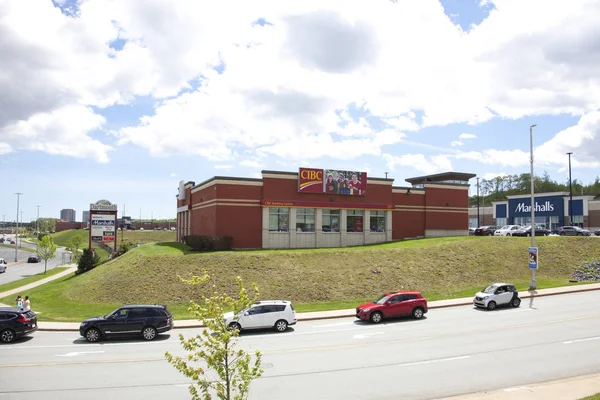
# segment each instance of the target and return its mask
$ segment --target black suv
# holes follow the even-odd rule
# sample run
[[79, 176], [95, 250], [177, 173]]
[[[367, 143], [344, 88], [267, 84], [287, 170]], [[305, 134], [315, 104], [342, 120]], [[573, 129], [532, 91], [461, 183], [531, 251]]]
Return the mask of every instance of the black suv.
[[496, 229], [499, 229], [495, 226], [482, 226], [480, 227], [475, 229], [474, 234], [474, 236], [493, 236]]
[[96, 342], [102, 337], [136, 335], [140, 335], [147, 340], [153, 340], [159, 334], [173, 329], [173, 316], [167, 309], [167, 305], [126, 305], [105, 316], [100, 316], [87, 319], [80, 324], [80, 334], [90, 342]]
[[21, 309], [12, 307], [0, 307], [0, 342], [5, 343], [11, 343], [17, 339], [32, 333], [38, 329], [36, 314], [32, 311], [22, 311]]

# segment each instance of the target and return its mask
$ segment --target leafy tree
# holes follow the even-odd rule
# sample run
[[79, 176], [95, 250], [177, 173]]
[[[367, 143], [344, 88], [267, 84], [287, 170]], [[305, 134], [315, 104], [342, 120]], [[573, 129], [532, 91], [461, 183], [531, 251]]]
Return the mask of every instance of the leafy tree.
[[38, 249], [37, 251], [40, 258], [44, 260], [44, 275], [47, 270], [47, 263], [48, 259], [53, 258], [56, 254], [57, 245], [53, 242], [50, 236], [44, 236], [38, 243]]
[[78, 260], [79, 256], [80, 256], [79, 251], [81, 247], [82, 240], [81, 236], [77, 235], [73, 235], [69, 240], [67, 244], [67, 248], [73, 253], [74, 260]]
[[[190, 353], [185, 357], [174, 356], [168, 352], [164, 353], [166, 358], [179, 371], [195, 382], [188, 387], [193, 400], [212, 400], [212, 393], [216, 393], [218, 400], [242, 400], [247, 398], [251, 381], [262, 376], [263, 371], [260, 367], [261, 363], [261, 353], [256, 350], [254, 364], [250, 354], [241, 349], [236, 349], [237, 339], [240, 331], [226, 326], [223, 315], [227, 310], [232, 310], [237, 314], [254, 303], [259, 295], [257, 287], [253, 284], [253, 295], [249, 296], [243, 285], [241, 278], [237, 276], [238, 290], [238, 298], [234, 299], [225, 294], [220, 294], [215, 291], [211, 297], [203, 297], [199, 304], [191, 300], [188, 310], [206, 325], [207, 329], [194, 337], [186, 339], [180, 333], [179, 337], [183, 348]], [[202, 276], [193, 276], [188, 280], [178, 277], [186, 284], [194, 286], [204, 285], [210, 280], [210, 276], [204, 271]], [[207, 370], [212, 370], [217, 376], [218, 380], [211, 376], [206, 376]], [[197, 362], [203, 362], [206, 366], [199, 366]]]
[[82, 253], [78, 261], [77, 266], [77, 274], [85, 272], [94, 268], [98, 265], [100, 261], [100, 257], [94, 252], [88, 248], [84, 248]]

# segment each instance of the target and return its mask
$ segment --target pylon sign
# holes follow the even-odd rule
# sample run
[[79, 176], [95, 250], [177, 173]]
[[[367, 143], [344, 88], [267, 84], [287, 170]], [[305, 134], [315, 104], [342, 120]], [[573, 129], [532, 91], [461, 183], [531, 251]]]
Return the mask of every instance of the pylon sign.
[[107, 200], [100, 200], [95, 203], [90, 204], [89, 237], [89, 247], [92, 248], [92, 243], [94, 242], [113, 247], [113, 252], [117, 250], [116, 232], [117, 222], [117, 214], [118, 212], [117, 205], [112, 203]]

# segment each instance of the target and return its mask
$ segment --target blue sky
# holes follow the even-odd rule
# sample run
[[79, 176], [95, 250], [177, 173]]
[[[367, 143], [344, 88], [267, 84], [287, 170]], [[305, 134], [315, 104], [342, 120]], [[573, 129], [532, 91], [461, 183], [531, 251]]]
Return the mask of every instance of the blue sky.
[[[0, 65], [10, 78], [0, 85], [0, 107], [0, 157], [4, 194], [0, 199], [0, 218], [16, 219], [16, 192], [20, 192], [24, 222], [34, 220], [39, 204], [41, 217], [58, 217], [61, 208], [75, 208], [79, 220], [90, 202], [108, 198], [135, 218], [175, 218], [175, 197], [179, 180], [201, 182], [216, 175], [258, 177], [261, 170], [297, 171], [300, 166], [360, 170], [378, 178], [388, 174], [402, 187], [406, 178], [451, 170], [474, 173], [483, 178], [529, 172], [529, 126], [534, 124], [535, 174], [546, 172], [557, 181], [567, 180], [567, 151], [573, 151], [573, 178], [589, 183], [598, 175], [600, 85], [590, 47], [598, 36], [594, 21], [600, 16], [599, 6], [583, 0], [566, 5], [561, 1], [525, 4], [506, 1], [447, 0], [350, 2], [342, 9], [337, 2], [310, 1], [285, 5], [268, 0], [239, 4], [239, 15], [230, 16], [225, 6], [209, 10], [188, 2], [157, 1], [151, 6], [115, 1], [32, 0], [40, 14], [35, 16], [17, 2], [0, 5], [7, 18], [0, 28], [10, 38], [5, 48], [0, 43]], [[558, 37], [552, 36], [577, 18], [579, 31]], [[537, 13], [545, 14], [526, 27], [520, 22]]]

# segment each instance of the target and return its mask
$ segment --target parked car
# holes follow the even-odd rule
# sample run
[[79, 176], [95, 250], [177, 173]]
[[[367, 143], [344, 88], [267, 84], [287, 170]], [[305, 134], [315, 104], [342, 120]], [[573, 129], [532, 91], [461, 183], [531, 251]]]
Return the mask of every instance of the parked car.
[[[531, 236], [532, 232], [532, 227], [530, 226], [525, 226], [513, 232], [512, 231], [512, 236], [527, 236], [527, 237]], [[550, 233], [550, 231], [544, 228], [537, 226], [535, 228], [535, 235], [538, 236], [548, 236]]]
[[362, 320], [369, 321], [373, 323], [378, 323], [387, 318], [407, 316], [411, 316], [415, 319], [421, 319], [428, 310], [427, 300], [422, 296], [420, 292], [412, 291], [398, 291], [396, 292], [389, 292], [384, 294], [374, 301], [359, 305], [356, 309], [356, 317]]
[[154, 340], [159, 333], [163, 333], [173, 329], [173, 316], [167, 309], [167, 305], [125, 305], [105, 316], [99, 316], [87, 319], [82, 322], [79, 329], [81, 335], [89, 342], [95, 342], [104, 337], [123, 336], [134, 336], [139, 335], [146, 340]]
[[10, 244], [12, 245], [16, 244], [14, 240], [10, 240]]
[[4, 243], [5, 239], [6, 238], [0, 238], [0, 243]]
[[494, 232], [494, 236], [512, 236], [512, 232], [513, 233], [521, 228], [521, 226], [519, 225], [506, 225], [498, 229]]
[[265, 300], [255, 302], [252, 306], [241, 311], [237, 314], [230, 312], [223, 315], [226, 326], [233, 330], [240, 330], [273, 328], [279, 332], [283, 332], [287, 330], [288, 326], [297, 324], [296, 313], [291, 302], [283, 300]]
[[599, 236], [600, 236], [600, 230], [596, 230], [594, 233], [594, 235]]
[[23, 311], [18, 308], [12, 307], [0, 307], [0, 342], [5, 343], [10, 343], [20, 338], [35, 332], [38, 328], [36, 314], [32, 311]]
[[488, 286], [480, 292], [477, 293], [474, 298], [473, 303], [475, 307], [486, 308], [489, 310], [493, 310], [500, 306], [506, 306], [519, 307], [521, 303], [521, 300], [518, 296], [518, 291], [514, 285], [506, 283], [495, 283]]
[[6, 272], [7, 267], [6, 265], [6, 261], [2, 258], [0, 258], [0, 273], [2, 273]]
[[482, 226], [480, 227], [475, 229], [474, 234], [476, 236], [492, 236], [496, 230], [498, 228], [495, 226]]
[[37, 263], [41, 262], [41, 257], [38, 255], [30, 255], [28, 258], [27, 263]]
[[591, 236], [591, 232], [588, 230], [586, 230], [576, 226], [562, 226], [557, 229], [557, 234], [561, 236]]

